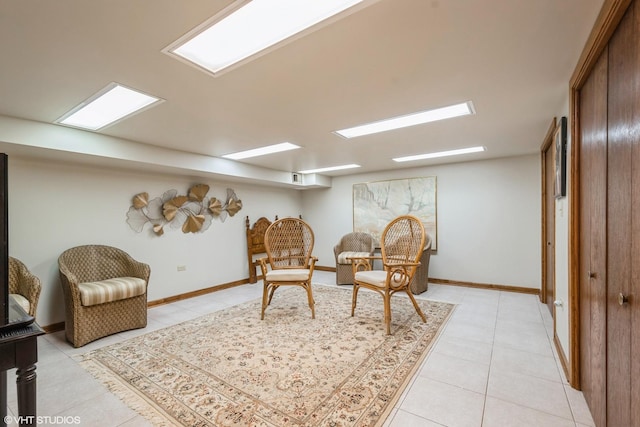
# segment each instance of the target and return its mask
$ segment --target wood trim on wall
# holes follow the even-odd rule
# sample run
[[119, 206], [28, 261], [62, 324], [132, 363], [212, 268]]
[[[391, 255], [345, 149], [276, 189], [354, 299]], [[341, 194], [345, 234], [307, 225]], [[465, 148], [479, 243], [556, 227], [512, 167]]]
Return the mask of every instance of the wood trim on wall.
[[[242, 280], [226, 283], [219, 285], [194, 291], [159, 299], [158, 300], [148, 301], [147, 308], [158, 306], [191, 298], [234, 287], [246, 284], [250, 284], [248, 278]], [[65, 329], [65, 322], [61, 322], [41, 327], [47, 333], [57, 332]]]
[[579, 102], [580, 90], [587, 79], [599, 57], [605, 48], [632, 0], [605, 0], [571, 78], [570, 83], [570, 97], [569, 104], [571, 124], [570, 210], [569, 227], [569, 286], [570, 310], [570, 329], [569, 382], [573, 388], [581, 389], [580, 378], [580, 327], [579, 262], [580, 248], [579, 244], [580, 218], [580, 184], [579, 179], [580, 165], [579, 158], [581, 142], [580, 137], [581, 129], [579, 121], [580, 106]]
[[42, 326], [42, 328], [45, 332], [47, 334], [65, 330], [65, 322], [60, 322], [58, 323], [57, 323], [45, 326]]
[[146, 304], [148, 308], [166, 304], [175, 302], [203, 295], [222, 290], [227, 289], [246, 284], [249, 284], [249, 278], [242, 280], [231, 282], [226, 283], [190, 292], [156, 300], [150, 301]]
[[557, 335], [556, 335], [554, 330], [554, 332], [553, 341], [557, 351], [560, 362], [564, 372], [566, 378], [568, 379], [570, 375], [569, 364], [568, 359], [567, 361], [566, 354], [562, 351], [562, 346]]
[[580, 301], [579, 280], [580, 254], [580, 239], [579, 235], [581, 210], [580, 205], [579, 159], [580, 155], [580, 127], [578, 122], [579, 102], [579, 90], [572, 88], [570, 97], [571, 139], [570, 195], [569, 242], [569, 270], [568, 274], [569, 286], [569, 333], [570, 337], [569, 360], [569, 371], [568, 379], [571, 387], [581, 390], [580, 379]]
[[[429, 277], [428, 280], [429, 283], [443, 284], [447, 285], [465, 287], [496, 290], [511, 292], [540, 295], [540, 289], [526, 287], [522, 287], [510, 285], [492, 284], [469, 282]], [[336, 267], [318, 266], [314, 269], [317, 270], [332, 272], [336, 272]]]
[[492, 284], [469, 282], [449, 280], [447, 279], [441, 279], [429, 277], [428, 281], [431, 283], [474, 288], [494, 290], [512, 292], [528, 294], [539, 295], [540, 289], [535, 288], [523, 287], [508, 285]]
[[316, 266], [315, 265], [314, 270], [315, 270], [331, 272], [337, 272], [336, 267], [335, 267]]
[[[227, 283], [199, 290], [147, 302], [148, 308], [162, 305], [187, 299], [246, 284], [258, 286], [249, 282], [249, 278], [241, 280]], [[526, 288], [514, 286], [455, 281], [443, 279], [429, 278], [428, 282], [459, 286], [517, 292], [528, 294], [538, 294], [540, 290], [533, 288]], [[46, 333], [51, 333], [64, 330], [65, 322], [61, 322], [42, 327]], [[336, 267], [318, 267], [315, 269], [324, 271], [335, 272]], [[257, 277], [261, 280], [261, 275]]]
[[585, 45], [570, 81], [570, 87], [573, 89], [578, 89], [582, 87], [602, 52], [608, 43], [611, 36], [617, 27], [632, 0], [605, 0]]

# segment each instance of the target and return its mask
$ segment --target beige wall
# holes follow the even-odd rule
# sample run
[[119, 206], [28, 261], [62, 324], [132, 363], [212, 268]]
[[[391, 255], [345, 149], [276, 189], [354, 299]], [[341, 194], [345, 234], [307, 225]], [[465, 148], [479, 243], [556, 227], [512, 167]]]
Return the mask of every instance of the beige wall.
[[[20, 259], [41, 279], [43, 287], [36, 320], [44, 326], [64, 321], [64, 304], [58, 276], [57, 259], [60, 253], [70, 247], [85, 244], [106, 244], [122, 248], [135, 258], [151, 265], [149, 300], [156, 300], [248, 277], [244, 218], [248, 215], [254, 222], [259, 216], [298, 215], [301, 210], [301, 199], [299, 191], [220, 182], [177, 176], [142, 173], [113, 169], [104, 169], [27, 160], [9, 155], [9, 238], [10, 254]], [[227, 218], [225, 222], [213, 220], [211, 227], [203, 233], [184, 235], [180, 229], [167, 229], [162, 237], [155, 236], [147, 225], [141, 234], [134, 232], [126, 222], [126, 215], [133, 195], [146, 190], [151, 198], [160, 197], [165, 190], [174, 189], [185, 195], [190, 186], [201, 182], [210, 185], [209, 195], [225, 199], [227, 187], [233, 188], [243, 203], [243, 208], [236, 216]], [[177, 265], [186, 265], [186, 271], [178, 272]]]
[[303, 192], [303, 210], [306, 219], [314, 225], [316, 233], [316, 252], [320, 265], [335, 265], [332, 249], [342, 235], [352, 230], [352, 187], [353, 183], [426, 176], [437, 176], [438, 252], [431, 257], [429, 277], [453, 280], [534, 288], [540, 289], [540, 229], [541, 219], [539, 154], [526, 156], [416, 168], [395, 171], [334, 178], [330, 189]]
[[[571, 132], [568, 131], [567, 162], [567, 196], [560, 199], [556, 199], [555, 208], [555, 301], [559, 301], [562, 305], [555, 308], [555, 332], [561, 345], [564, 355], [569, 359], [570, 343], [570, 324], [569, 271], [569, 234], [570, 202], [571, 197], [570, 190], [571, 186], [570, 167], [572, 151], [571, 148]], [[566, 103], [563, 110], [557, 117], [568, 116], [568, 121], [567, 126], [569, 131], [571, 128], [570, 117], [568, 113], [569, 100], [567, 95]]]
[[[437, 176], [438, 194], [438, 253], [431, 258], [430, 276], [446, 279], [536, 288], [540, 286], [540, 243], [539, 162], [537, 154], [520, 157], [407, 169], [399, 171], [334, 178], [330, 189], [307, 190], [302, 191], [206, 180], [176, 175], [164, 175], [31, 160], [13, 156], [9, 157], [9, 183], [10, 253], [24, 262], [43, 282], [43, 290], [37, 314], [38, 321], [45, 326], [64, 321], [64, 304], [58, 276], [57, 258], [62, 251], [75, 245], [101, 243], [120, 247], [152, 267], [149, 297], [151, 301], [247, 278], [246, 244], [244, 237], [244, 219], [247, 214], [254, 221], [261, 216], [296, 216], [301, 213], [314, 229], [316, 236], [316, 251], [321, 266], [334, 266], [332, 248], [340, 236], [352, 230], [352, 208], [351, 191], [353, 183], [420, 176]], [[244, 207], [237, 215], [222, 222], [214, 220], [209, 230], [195, 235], [168, 228], [163, 237], [157, 237], [146, 227], [142, 233], [135, 233], [125, 221], [133, 194], [145, 191], [153, 198], [172, 188], [184, 195], [191, 185], [201, 182], [211, 185], [210, 196], [225, 197], [227, 187], [234, 188]], [[186, 265], [186, 272], [177, 272], [177, 265]]]

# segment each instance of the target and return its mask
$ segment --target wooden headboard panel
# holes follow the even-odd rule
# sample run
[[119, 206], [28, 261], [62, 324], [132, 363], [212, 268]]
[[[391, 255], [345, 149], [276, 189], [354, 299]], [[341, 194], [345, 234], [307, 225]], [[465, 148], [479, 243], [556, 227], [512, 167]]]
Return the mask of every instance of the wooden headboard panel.
[[[264, 244], [264, 240], [265, 232], [272, 222], [268, 219], [264, 217], [259, 218], [251, 228], [249, 218], [247, 215], [245, 222], [246, 228], [247, 250], [249, 273], [249, 283], [257, 283], [257, 278], [256, 269], [258, 265], [253, 259], [254, 255], [265, 254], [266, 250]], [[275, 220], [279, 219], [276, 215]]]

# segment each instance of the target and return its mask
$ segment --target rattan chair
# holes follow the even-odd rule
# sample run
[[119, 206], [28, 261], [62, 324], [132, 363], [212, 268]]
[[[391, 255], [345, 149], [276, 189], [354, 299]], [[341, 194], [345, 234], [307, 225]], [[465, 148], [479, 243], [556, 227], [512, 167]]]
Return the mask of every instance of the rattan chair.
[[[362, 287], [375, 291], [382, 296], [384, 305], [384, 318], [386, 326], [386, 333], [391, 335], [391, 296], [398, 292], [406, 292], [421, 320], [426, 323], [426, 318], [417, 303], [410, 290], [410, 284], [420, 264], [419, 260], [423, 253], [426, 236], [423, 224], [417, 217], [406, 215], [394, 219], [387, 225], [382, 234], [381, 241], [381, 257], [368, 257], [352, 258], [352, 265], [354, 277], [354, 284], [352, 298], [352, 311], [350, 315], [354, 316], [357, 300], [358, 290]], [[381, 259], [383, 270], [372, 270], [373, 259]]]
[[39, 298], [41, 290], [41, 284], [39, 278], [31, 273], [22, 262], [15, 258], [9, 256], [9, 293], [12, 298], [22, 306], [29, 315], [35, 317]]
[[58, 260], [60, 275], [65, 301], [65, 324], [66, 338], [77, 348], [97, 339], [116, 333], [132, 329], [142, 328], [147, 325], [147, 290], [151, 268], [147, 264], [136, 261], [125, 252], [117, 248], [103, 245], [85, 245], [69, 249], [61, 254]]
[[426, 234], [425, 244], [422, 255], [419, 260], [420, 261], [420, 265], [417, 270], [410, 285], [410, 288], [413, 294], [419, 294], [424, 292], [428, 290], [428, 274], [431, 252], [432, 240], [429, 234]]
[[336, 265], [336, 285], [349, 284], [353, 284], [353, 278], [354, 280], [352, 265], [350, 258], [354, 257], [373, 256], [375, 248], [374, 238], [370, 234], [362, 232], [352, 232], [343, 236], [338, 243], [333, 248]]
[[259, 259], [263, 278], [263, 294], [261, 312], [261, 319], [264, 319], [265, 310], [270, 303], [276, 290], [282, 285], [295, 285], [304, 288], [307, 293], [309, 306], [311, 310], [312, 318], [315, 318], [314, 301], [312, 291], [312, 276], [317, 258], [312, 253], [314, 242], [314, 234], [310, 226], [303, 220], [296, 218], [283, 218], [273, 222], [266, 230], [264, 241], [267, 257]]

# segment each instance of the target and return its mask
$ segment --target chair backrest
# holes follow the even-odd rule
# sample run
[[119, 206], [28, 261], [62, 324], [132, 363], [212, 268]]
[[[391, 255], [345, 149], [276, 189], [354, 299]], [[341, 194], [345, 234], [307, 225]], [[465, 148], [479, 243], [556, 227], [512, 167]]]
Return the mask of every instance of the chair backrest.
[[[381, 241], [381, 253], [384, 263], [390, 264], [408, 262], [418, 262], [422, 254], [425, 245], [426, 235], [424, 227], [422, 223], [417, 217], [410, 215], [406, 215], [395, 218], [387, 225], [382, 234]], [[411, 277], [417, 268], [416, 266], [409, 270]]]
[[314, 234], [310, 226], [303, 220], [296, 218], [283, 218], [273, 222], [266, 231], [264, 241], [269, 263], [272, 269], [295, 268], [308, 268], [314, 244]]
[[36, 317], [35, 316], [42, 287], [39, 278], [30, 272], [24, 263], [17, 259], [9, 256], [9, 294], [18, 294], [27, 299], [29, 303], [29, 315]]
[[61, 271], [68, 271], [74, 274], [79, 282], [85, 282], [105, 280], [110, 278], [131, 276], [138, 277], [134, 272], [136, 261], [131, 258], [129, 254], [118, 248], [102, 245], [85, 245], [68, 249], [61, 254], [58, 260]]
[[21, 277], [25, 275], [24, 273], [28, 271], [25, 265], [19, 260], [13, 257], [9, 257], [9, 293], [18, 293], [18, 288]]
[[338, 245], [341, 252], [373, 252], [375, 247], [375, 243], [373, 238], [370, 234], [363, 232], [352, 232], [343, 236], [340, 241]]

